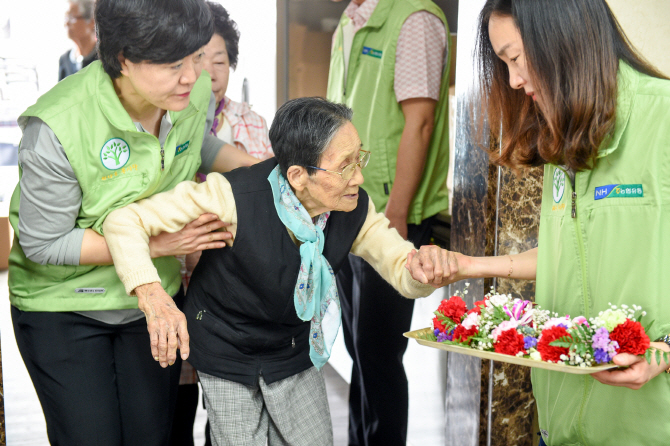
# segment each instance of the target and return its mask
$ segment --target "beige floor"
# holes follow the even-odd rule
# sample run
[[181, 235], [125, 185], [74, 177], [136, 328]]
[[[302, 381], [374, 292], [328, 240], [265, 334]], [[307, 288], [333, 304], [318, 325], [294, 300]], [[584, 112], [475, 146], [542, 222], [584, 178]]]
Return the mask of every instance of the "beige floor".
[[[48, 445], [44, 419], [37, 397], [16, 345], [12, 329], [7, 292], [7, 271], [0, 272], [0, 334], [2, 345], [3, 373], [5, 396], [6, 432], [7, 446], [39, 446]], [[445, 357], [440, 352], [411, 343], [404, 358], [410, 384], [410, 420], [407, 446], [437, 445], [444, 444], [443, 423], [443, 392], [441, 382]], [[328, 364], [324, 369], [333, 421], [336, 446], [346, 446], [348, 412], [347, 403], [349, 390], [347, 382]], [[441, 294], [422, 301], [418, 300], [412, 329], [427, 326], [430, 314], [437, 306]], [[200, 407], [197, 414], [194, 429], [195, 446], [203, 446], [206, 412]]]

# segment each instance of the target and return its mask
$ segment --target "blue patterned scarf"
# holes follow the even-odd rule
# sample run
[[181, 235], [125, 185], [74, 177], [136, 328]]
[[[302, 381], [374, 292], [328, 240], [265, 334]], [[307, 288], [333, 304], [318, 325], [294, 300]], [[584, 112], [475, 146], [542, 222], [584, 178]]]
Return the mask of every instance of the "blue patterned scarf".
[[325, 240], [323, 230], [330, 215], [329, 212], [319, 215], [315, 224], [290, 187], [289, 183], [281, 173], [277, 165], [268, 178], [272, 188], [276, 211], [281, 221], [295, 236], [302, 244], [300, 248], [301, 264], [294, 292], [294, 303], [297, 315], [302, 321], [310, 321], [310, 359], [318, 370], [328, 361], [341, 322], [341, 314], [340, 303], [333, 271], [327, 260], [322, 254]]

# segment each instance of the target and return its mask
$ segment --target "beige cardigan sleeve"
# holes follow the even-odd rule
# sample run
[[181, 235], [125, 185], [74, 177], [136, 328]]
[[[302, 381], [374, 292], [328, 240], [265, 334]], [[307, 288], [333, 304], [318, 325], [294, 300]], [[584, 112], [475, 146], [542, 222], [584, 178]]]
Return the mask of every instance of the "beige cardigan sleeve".
[[118, 274], [125, 287], [127, 293], [131, 294], [136, 287], [147, 283], [160, 282], [160, 278], [151, 260], [149, 245], [149, 237], [164, 232], [177, 232], [204, 213], [212, 213], [218, 215], [221, 221], [233, 223], [227, 229], [235, 236], [237, 225], [237, 213], [233, 193], [229, 182], [220, 173], [212, 173], [207, 176], [207, 181], [200, 184], [188, 181], [181, 183], [171, 190], [134, 203], [110, 213], [103, 225], [104, 234]]
[[361, 257], [365, 260], [388, 282], [402, 295], [408, 298], [415, 298], [428, 296], [435, 290], [432, 286], [420, 283], [412, 278], [405, 266], [408, 254], [415, 247], [412, 243], [403, 239], [395, 229], [389, 228], [389, 220], [381, 213], [376, 212], [373, 202], [369, 200], [368, 214], [360, 231], [352, 246], [351, 253]]

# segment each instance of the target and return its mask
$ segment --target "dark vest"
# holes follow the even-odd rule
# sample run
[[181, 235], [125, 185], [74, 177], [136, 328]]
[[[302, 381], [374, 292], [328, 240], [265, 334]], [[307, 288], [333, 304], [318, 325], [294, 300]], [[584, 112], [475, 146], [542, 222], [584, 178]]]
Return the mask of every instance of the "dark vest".
[[[301, 321], [296, 315], [293, 296], [300, 264], [299, 248], [293, 241], [276, 213], [271, 187], [267, 177], [278, 162], [273, 158], [248, 168], [241, 168], [224, 175], [231, 184], [238, 214], [238, 227], [233, 247], [204, 251], [190, 281], [185, 308], [191, 341], [190, 363], [199, 371], [243, 384], [254, 385], [261, 373], [268, 384], [293, 375], [312, 367], [308, 345], [309, 322]], [[325, 244], [323, 253], [335, 273], [341, 268], [367, 216], [368, 196], [361, 188], [357, 208], [351, 212], [332, 212], [325, 228]]]

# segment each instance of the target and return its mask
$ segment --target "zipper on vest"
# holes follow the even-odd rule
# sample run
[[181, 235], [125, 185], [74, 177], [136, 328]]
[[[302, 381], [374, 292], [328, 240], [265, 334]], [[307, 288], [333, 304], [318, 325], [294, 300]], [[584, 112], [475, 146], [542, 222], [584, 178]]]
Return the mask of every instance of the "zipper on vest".
[[295, 348], [295, 339], [296, 338], [292, 337], [292, 348]]
[[164, 171], [165, 155], [164, 147], [161, 147], [160, 153], [161, 155], [161, 171]]
[[577, 217], [576, 202], [577, 195], [576, 192], [576, 172], [573, 172], [567, 167], [564, 169], [561, 168], [567, 176], [570, 181], [572, 187], [571, 202], [571, 216], [573, 219]]
[[206, 313], [206, 310], [201, 310], [201, 312], [200, 310], [196, 316], [196, 320], [202, 320], [202, 317], [203, 313]]

